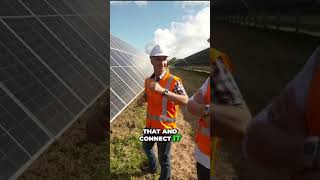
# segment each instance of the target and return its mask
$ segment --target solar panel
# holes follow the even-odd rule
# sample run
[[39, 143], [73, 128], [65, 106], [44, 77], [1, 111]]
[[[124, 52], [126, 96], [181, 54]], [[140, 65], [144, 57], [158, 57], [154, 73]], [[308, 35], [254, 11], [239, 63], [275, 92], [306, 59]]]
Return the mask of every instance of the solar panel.
[[112, 33], [110, 36], [110, 97], [110, 123], [115, 119], [117, 115], [121, 113], [126, 106], [139, 94], [140, 94], [144, 87], [144, 79], [152, 74], [153, 70], [152, 66], [148, 57], [145, 53], [140, 52], [135, 48], [129, 44], [115, 36]]
[[[18, 176], [57, 138], [102, 94], [109, 88], [108, 34], [107, 28], [103, 26], [105, 19], [102, 6], [105, 1], [99, 0], [90, 1], [80, 0], [67, 1], [43, 0], [1, 0], [0, 5], [0, 123], [0, 179], [13, 179]], [[115, 102], [117, 106], [121, 107], [120, 102]], [[118, 69], [117, 73], [124, 73]], [[134, 86], [135, 92], [138, 86]]]
[[208, 60], [209, 58], [210, 51], [208, 47], [207, 49], [202, 50], [185, 58], [184, 58], [186, 63], [189, 65], [205, 66], [209, 66], [210, 65]]

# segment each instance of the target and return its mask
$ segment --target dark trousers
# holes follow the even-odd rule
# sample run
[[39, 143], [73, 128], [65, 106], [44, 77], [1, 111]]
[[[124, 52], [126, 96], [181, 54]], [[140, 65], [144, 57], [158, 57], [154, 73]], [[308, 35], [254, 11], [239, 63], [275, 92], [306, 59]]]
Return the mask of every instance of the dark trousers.
[[196, 166], [197, 172], [197, 174], [198, 180], [210, 180], [210, 169], [209, 169], [205, 167], [199, 163], [197, 162]]
[[[158, 158], [161, 168], [160, 180], [170, 180], [171, 174], [171, 173], [170, 152], [172, 143], [172, 141], [168, 141], [170, 142], [157, 142], [158, 154]], [[156, 170], [157, 168], [157, 163], [155, 155], [152, 149], [155, 143], [156, 142], [143, 142], [142, 145], [145, 152], [147, 156], [149, 163], [149, 167], [151, 171]]]

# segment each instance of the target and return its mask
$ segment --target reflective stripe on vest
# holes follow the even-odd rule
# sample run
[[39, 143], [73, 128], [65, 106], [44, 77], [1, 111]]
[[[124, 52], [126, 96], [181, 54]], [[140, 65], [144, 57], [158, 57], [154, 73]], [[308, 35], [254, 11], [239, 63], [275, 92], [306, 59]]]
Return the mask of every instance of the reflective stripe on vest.
[[217, 151], [217, 147], [218, 145], [219, 139], [215, 137], [213, 137], [212, 140], [212, 145], [211, 143], [212, 147], [212, 154], [210, 164], [211, 168], [210, 169], [210, 176], [214, 176], [215, 168], [214, 169], [215, 165], [215, 155]]
[[[166, 115], [167, 111], [167, 103], [168, 99], [167, 101], [167, 96], [163, 96], [162, 101], [162, 115]], [[170, 73], [170, 77], [167, 83], [166, 88], [167, 89], [169, 89], [171, 84], [173, 80], [173, 77]]]
[[210, 136], [210, 128], [202, 128], [204, 127], [200, 128], [199, 133], [200, 133], [206, 136]]
[[210, 169], [210, 157], [209, 157], [200, 151], [199, 147], [197, 146], [195, 146], [195, 158], [197, 161], [199, 163], [205, 167], [209, 169]]
[[161, 116], [151, 115], [147, 113], [147, 118], [152, 120], [161, 121], [171, 122], [175, 122], [177, 120], [174, 118], [170, 118], [165, 116]]

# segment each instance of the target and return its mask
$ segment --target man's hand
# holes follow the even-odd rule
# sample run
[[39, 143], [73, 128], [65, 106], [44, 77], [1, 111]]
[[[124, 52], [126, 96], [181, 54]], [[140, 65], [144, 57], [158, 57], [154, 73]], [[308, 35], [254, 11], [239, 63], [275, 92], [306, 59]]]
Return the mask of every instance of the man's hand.
[[142, 95], [144, 96], [139, 97], [136, 104], [137, 104], [138, 107], [144, 106], [143, 105], [147, 100], [147, 99], [146, 95]]
[[213, 125], [212, 124], [213, 135], [216, 136], [227, 139], [231, 141], [237, 142], [241, 142], [245, 135], [247, 122], [251, 119], [251, 114], [248, 108], [245, 103], [244, 103], [240, 105], [220, 105], [212, 103], [210, 105], [210, 120]]
[[208, 126], [210, 126], [210, 115], [204, 117], [205, 113], [205, 107], [206, 105], [202, 97], [201, 96], [199, 89], [193, 96], [192, 99], [191, 97], [187, 103], [187, 110], [192, 114], [196, 116], [201, 117], [204, 119]]
[[[187, 95], [183, 95], [177, 94], [173, 92], [169, 91], [167, 95], [167, 98], [177, 104], [182, 105], [186, 105], [188, 100], [189, 99]], [[153, 91], [157, 92], [161, 94], [163, 94], [165, 90], [165, 88], [164, 88], [157, 82], [151, 80], [150, 85], [149, 83], [149, 88]]]
[[151, 89], [152, 90], [162, 94], [165, 90], [166, 89], [162, 87], [158, 82], [153, 81], [149, 84], [151, 85], [149, 86]]

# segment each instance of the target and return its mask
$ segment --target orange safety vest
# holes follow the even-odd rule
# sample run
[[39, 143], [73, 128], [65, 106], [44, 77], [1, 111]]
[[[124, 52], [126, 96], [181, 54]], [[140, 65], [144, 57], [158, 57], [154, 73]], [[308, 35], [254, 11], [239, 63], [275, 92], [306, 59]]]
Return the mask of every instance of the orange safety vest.
[[[203, 155], [208, 157], [209, 160], [207, 161], [210, 161], [211, 149], [210, 126], [203, 120], [205, 119], [200, 118], [198, 121], [198, 126], [195, 137], [195, 141], [201, 153], [203, 153]], [[207, 85], [207, 87], [204, 98], [205, 102], [204, 104], [210, 104], [210, 80]]]
[[[320, 64], [317, 64], [317, 65], [314, 72], [313, 78], [311, 81], [309, 88], [309, 92], [306, 98], [306, 113], [305, 115], [307, 131], [307, 136], [316, 136], [320, 137], [320, 115], [319, 111], [320, 103]], [[292, 177], [292, 180], [297, 180], [301, 179], [299, 175], [295, 175], [297, 176]]]
[[307, 97], [307, 109], [306, 114], [307, 126], [307, 130], [308, 136], [319, 136], [320, 138], [320, 115], [319, 111], [320, 103], [320, 64], [317, 64], [313, 77], [313, 78], [310, 85], [309, 94]]
[[[148, 77], [145, 81], [145, 90], [147, 97], [148, 106], [147, 108], [146, 123], [146, 127], [148, 128], [163, 129], [169, 129], [176, 128], [176, 119], [178, 107], [176, 105], [173, 101], [169, 101], [166, 96], [154, 91], [150, 89], [150, 83], [153, 81], [149, 78]], [[174, 91], [174, 86], [177, 81], [180, 81], [180, 78], [171, 74], [167, 72], [166, 73], [163, 78], [158, 81], [159, 84], [170, 91]]]

